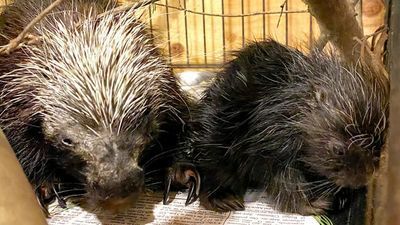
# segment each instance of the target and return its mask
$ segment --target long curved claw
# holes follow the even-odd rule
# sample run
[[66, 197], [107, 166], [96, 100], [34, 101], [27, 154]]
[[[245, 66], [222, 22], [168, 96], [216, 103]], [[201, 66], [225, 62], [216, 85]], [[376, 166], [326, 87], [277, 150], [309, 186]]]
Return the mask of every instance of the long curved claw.
[[192, 203], [193, 201], [190, 199], [195, 198], [196, 198], [196, 195], [194, 193], [196, 184], [194, 183], [190, 183], [188, 194], [185, 204], [185, 206], [186, 206]]
[[189, 191], [188, 196], [184, 205], [188, 205], [194, 202], [198, 197], [200, 192], [201, 180], [200, 175], [197, 171], [194, 165], [189, 163], [178, 163], [169, 169], [165, 185], [163, 200], [163, 204], [166, 205], [168, 204], [168, 198], [172, 184], [176, 184], [188, 187]]
[[61, 197], [58, 193], [58, 192], [54, 186], [53, 187], [53, 191], [55, 195], [58, 202], [58, 204], [61, 208], [65, 209], [67, 208], [67, 204], [64, 198]]
[[163, 204], [166, 205], [168, 204], [168, 200], [170, 191], [170, 188], [172, 183], [173, 177], [170, 175], [173, 175], [172, 171], [170, 171], [167, 177], [164, 191], [163, 196]]
[[189, 177], [187, 184], [187, 185], [189, 188], [188, 195], [185, 204], [186, 206], [196, 201], [199, 196], [200, 192], [201, 180], [199, 173], [194, 169], [190, 170], [186, 170], [185, 173], [186, 177]]

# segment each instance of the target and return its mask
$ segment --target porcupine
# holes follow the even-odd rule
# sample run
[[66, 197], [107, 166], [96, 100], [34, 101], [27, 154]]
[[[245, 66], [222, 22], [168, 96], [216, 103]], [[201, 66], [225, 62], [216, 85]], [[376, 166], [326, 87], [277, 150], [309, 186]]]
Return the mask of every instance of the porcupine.
[[[306, 215], [340, 211], [345, 208], [352, 195], [365, 186], [379, 165], [380, 152], [384, 145], [387, 129], [389, 80], [370, 70], [367, 65], [352, 66], [340, 61], [339, 56], [314, 50], [306, 55], [297, 50], [282, 45], [273, 40], [252, 43], [238, 52], [236, 58], [229, 62], [217, 76], [215, 81], [205, 92], [196, 111], [192, 110], [194, 129], [188, 139], [191, 157], [183, 158], [181, 166], [178, 162], [171, 171], [170, 180], [190, 186], [191, 190], [187, 203], [200, 197], [200, 204], [207, 208], [218, 211], [240, 210], [244, 209], [243, 200], [245, 191], [260, 190], [270, 198], [278, 210]], [[194, 175], [193, 171], [199, 172], [199, 179]], [[192, 167], [187, 168], [186, 163], [193, 163]], [[196, 186], [200, 185], [200, 189], [194, 192]]]
[[[1, 101], [0, 108], [0, 124], [11, 144], [28, 178], [32, 184], [42, 205], [57, 197], [62, 203], [64, 198], [74, 197], [75, 201], [90, 209], [98, 209], [117, 210], [135, 202], [140, 193], [146, 188], [150, 188], [163, 181], [164, 171], [172, 159], [171, 152], [184, 129], [186, 111], [186, 100], [175, 77], [159, 51], [145, 25], [136, 18], [133, 9], [122, 12], [112, 11], [117, 3], [107, 0], [77, 0], [65, 1], [55, 9], [32, 30], [31, 34], [39, 38], [40, 42], [32, 45], [26, 45], [9, 55], [0, 55], [0, 74]], [[1, 34], [8, 39], [14, 38], [41, 10], [50, 4], [52, 0], [16, 0], [13, 4], [7, 7], [3, 16], [5, 23]]]

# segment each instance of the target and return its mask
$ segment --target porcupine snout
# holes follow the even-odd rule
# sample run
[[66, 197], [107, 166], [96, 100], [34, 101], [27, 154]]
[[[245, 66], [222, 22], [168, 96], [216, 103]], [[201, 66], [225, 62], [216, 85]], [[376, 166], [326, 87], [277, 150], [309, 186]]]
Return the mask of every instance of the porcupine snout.
[[104, 205], [110, 204], [117, 205], [124, 203], [128, 204], [133, 202], [144, 188], [144, 174], [143, 169], [138, 166], [138, 154], [122, 142], [114, 141], [114, 140], [107, 143], [99, 144], [94, 147], [94, 151], [87, 165], [87, 173], [86, 177], [88, 186], [91, 186], [92, 193], [88, 193], [94, 200], [103, 205], [104, 208], [110, 208]]

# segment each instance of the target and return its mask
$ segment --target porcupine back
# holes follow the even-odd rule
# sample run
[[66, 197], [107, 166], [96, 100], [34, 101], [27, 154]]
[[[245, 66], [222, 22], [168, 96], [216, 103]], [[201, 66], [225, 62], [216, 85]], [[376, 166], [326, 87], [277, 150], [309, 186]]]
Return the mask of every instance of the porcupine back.
[[[337, 57], [316, 51], [307, 56], [296, 50], [285, 47], [272, 40], [267, 41], [251, 44], [237, 54], [237, 58], [229, 63], [206, 92], [194, 117], [199, 128], [193, 136], [193, 154], [200, 173], [204, 175], [203, 190], [210, 195], [222, 187], [228, 187], [241, 196], [249, 188], [263, 188], [276, 203], [278, 208], [284, 211], [299, 212], [299, 202], [312, 201], [324, 194], [323, 187], [316, 191], [306, 185], [313, 181], [323, 182], [357, 188], [365, 184], [366, 180], [377, 166], [378, 157], [386, 136], [388, 105], [388, 86], [387, 79], [379, 77], [367, 68], [360, 72], [343, 66]], [[345, 149], [349, 146], [356, 146], [356, 151], [349, 147], [348, 151], [337, 150], [336, 146]], [[337, 191], [331, 186], [324, 191]], [[326, 146], [332, 144], [332, 148]], [[325, 205], [321, 208], [330, 207]]]
[[[150, 127], [156, 126], [160, 131], [159, 139], [153, 145], [159, 145], [165, 142], [174, 142], [178, 134], [167, 134], [172, 129], [182, 129], [183, 123], [181, 113], [184, 109], [184, 100], [171, 70], [162, 59], [161, 55], [153, 44], [144, 24], [139, 22], [131, 11], [118, 15], [112, 12], [97, 18], [95, 17], [116, 4], [108, 1], [78, 0], [62, 3], [34, 28], [32, 34], [40, 38], [40, 43], [26, 46], [8, 56], [0, 56], [1, 102], [0, 106], [1, 116], [1, 124], [30, 180], [37, 187], [49, 180], [55, 169], [49, 153], [59, 152], [59, 147], [53, 144], [53, 137], [49, 137], [43, 131], [42, 122], [58, 123], [65, 120], [67, 114], [69, 119], [81, 124], [94, 133], [100, 132], [98, 129], [107, 130], [111, 133], [135, 132], [136, 128], [148, 122], [150, 116], [162, 121], [157, 124], [148, 123]], [[24, 26], [52, 1], [48, 0], [17, 1], [7, 8], [4, 16], [6, 24], [2, 31], [7, 39], [14, 38]], [[155, 152], [143, 157], [152, 158]], [[165, 125], [174, 120], [173, 125]]]

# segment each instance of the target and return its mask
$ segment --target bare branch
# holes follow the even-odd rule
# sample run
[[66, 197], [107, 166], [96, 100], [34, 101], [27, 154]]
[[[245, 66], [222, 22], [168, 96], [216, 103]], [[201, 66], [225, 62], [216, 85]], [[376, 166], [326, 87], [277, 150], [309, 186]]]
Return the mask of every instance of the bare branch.
[[360, 55], [353, 55], [352, 49], [355, 43], [356, 42], [352, 41], [354, 37], [361, 39], [363, 38], [363, 34], [360, 27], [357, 22], [354, 16], [354, 12], [346, 0], [333, 0], [329, 1], [311, 0], [303, 0], [308, 5], [310, 12], [317, 20], [318, 24], [328, 32], [332, 42], [336, 45], [339, 49], [343, 53], [344, 57], [350, 61], [356, 62]]
[[305, 13], [309, 11], [305, 10], [290, 10], [270, 11], [263, 11], [250, 13], [240, 14], [226, 14], [210, 13], [200, 12], [187, 9], [181, 6], [177, 7], [178, 6], [168, 5], [168, 6], [164, 4], [160, 3], [154, 3], [154, 5], [159, 6], [165, 7], [167, 6], [168, 8], [175, 9], [180, 11], [198, 15], [212, 16], [217, 17], [227, 17], [231, 18], [236, 17], [247, 17], [259, 15], [265, 15], [278, 14], [280, 15], [286, 13]]
[[287, 7], [287, 0], [285, 0], [281, 6], [280, 7], [281, 9], [279, 18], [277, 23], [277, 27], [279, 27], [280, 21], [283, 14], [284, 8], [286, 5]]
[[13, 51], [18, 48], [22, 45], [24, 40], [29, 39], [27, 40], [32, 41], [33, 40], [28, 40], [31, 38], [26, 38], [27, 35], [32, 28], [45, 17], [56, 7], [64, 1], [62, 0], [56, 0], [45, 9], [29, 23], [17, 37], [11, 40], [10, 41], [7, 45], [1, 47], [0, 50], [0, 54], [9, 54]]
[[[63, 0], [56, 0], [46, 8], [30, 22], [16, 38], [10, 40], [8, 44], [0, 48], [0, 54], [9, 54], [13, 51], [20, 48], [24, 44], [34, 44], [40, 42], [41, 38], [29, 33], [32, 28], [52, 11], [52, 10], [63, 2]], [[131, 9], [137, 9], [158, 1], [159, 0], [146, 0], [142, 1], [139, 1], [131, 3], [127, 3], [123, 5], [98, 15], [98, 17], [101, 17], [110, 13], [110, 12], [117, 13], [125, 11]]]
[[386, 75], [387, 75], [381, 60], [377, 60], [377, 58], [370, 49], [368, 43], [364, 37], [362, 30], [357, 20], [353, 5], [348, 2], [348, 0], [332, 0], [328, 1], [314, 0], [302, 0], [308, 5], [310, 13], [316, 18], [319, 25], [324, 32], [329, 36], [329, 40], [333, 43], [342, 54], [345, 60], [351, 63], [356, 64], [361, 63], [365, 65], [371, 65], [377, 72], [381, 72]]

